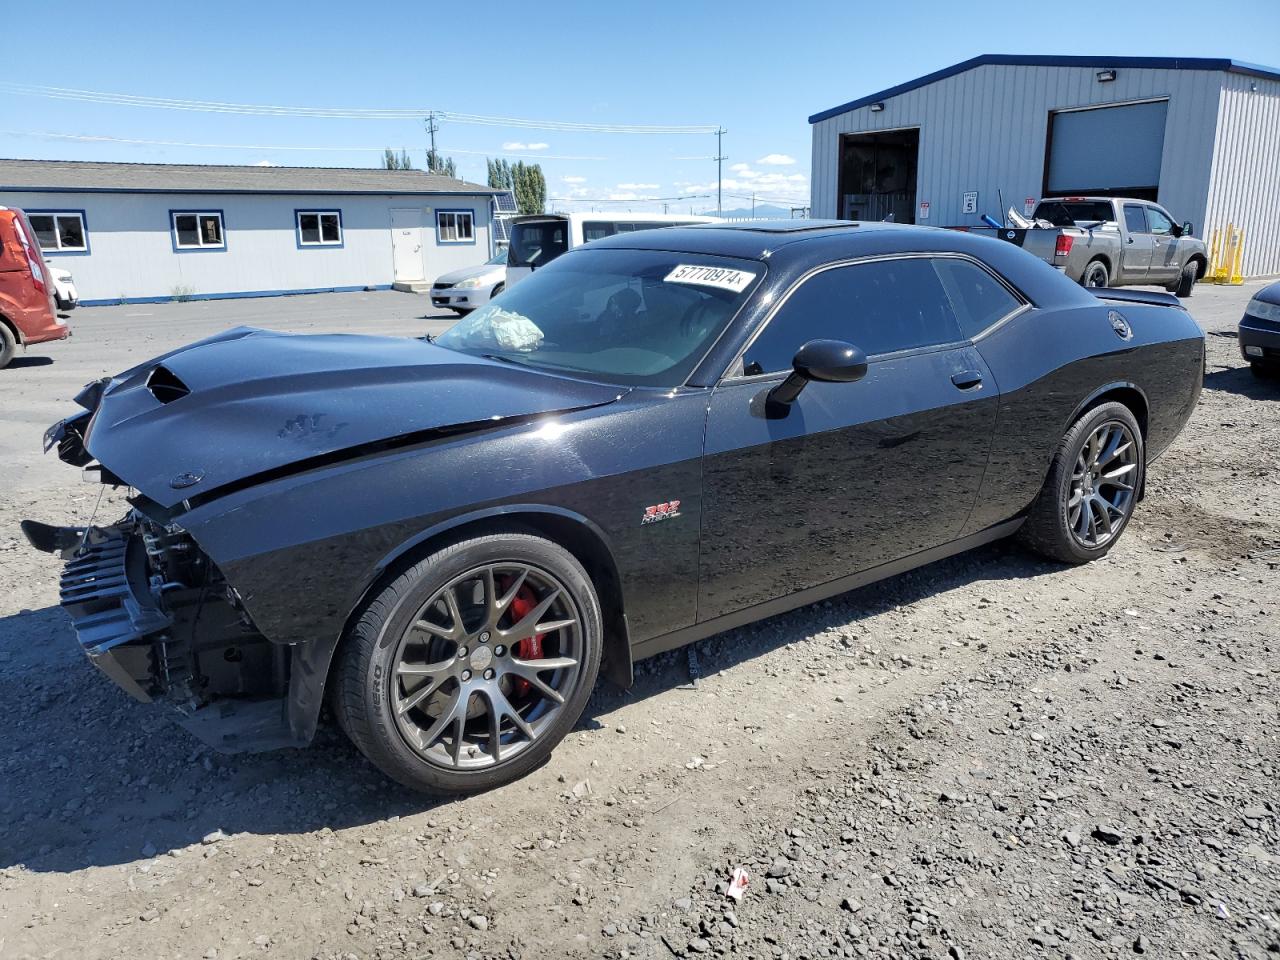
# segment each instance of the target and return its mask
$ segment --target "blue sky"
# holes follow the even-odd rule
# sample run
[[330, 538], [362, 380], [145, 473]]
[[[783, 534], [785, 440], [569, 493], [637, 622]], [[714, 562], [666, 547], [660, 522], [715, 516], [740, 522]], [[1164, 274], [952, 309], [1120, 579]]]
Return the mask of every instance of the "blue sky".
[[[981, 53], [1219, 56], [1280, 67], [1280, 0], [1209, 3], [1168, 0], [1099, 9], [1072, 2], [820, 2], [648, 3], [573, 2], [450, 4], [388, 0], [375, 4], [224, 0], [215, 4], [71, 0], [52, 10], [36, 2], [6, 4], [6, 80], [139, 96], [312, 107], [418, 107], [489, 116], [637, 125], [724, 125], [726, 206], [750, 206], [749, 193], [777, 202], [808, 200], [810, 114]], [[383, 145], [408, 147], [420, 167], [427, 136], [417, 120], [324, 119], [192, 112], [62, 100], [0, 91], [0, 157], [373, 167]], [[484, 181], [486, 154], [540, 158], [552, 197], [590, 201], [623, 198], [609, 209], [655, 209], [635, 198], [710, 195], [671, 204], [673, 210], [715, 205], [715, 136], [581, 133], [444, 122], [437, 138], [465, 178]], [[251, 147], [178, 146], [50, 138], [46, 134]]]

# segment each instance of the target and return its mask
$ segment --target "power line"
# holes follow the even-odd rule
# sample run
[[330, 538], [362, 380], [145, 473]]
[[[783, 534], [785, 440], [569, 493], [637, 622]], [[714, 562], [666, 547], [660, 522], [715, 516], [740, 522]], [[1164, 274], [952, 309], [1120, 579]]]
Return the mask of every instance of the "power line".
[[[373, 152], [381, 154], [388, 148], [384, 146], [343, 146], [252, 144], [227, 144], [145, 139], [35, 131], [0, 130], [0, 135], [58, 139], [82, 142], [101, 142], [153, 146], [168, 146], [210, 149], [230, 149], [264, 151], [351, 152]], [[606, 161], [613, 158], [598, 156], [576, 156], [510, 152], [501, 150], [487, 151], [453, 149], [450, 153], [480, 156], [505, 156], [529, 159], [546, 159], [584, 161]], [[420, 147], [392, 146], [392, 150], [416, 150]]]
[[670, 135], [707, 134], [720, 128], [708, 125], [653, 125], [581, 122], [502, 117], [443, 111], [424, 107], [400, 108], [310, 107], [156, 97], [72, 88], [6, 82], [0, 82], [0, 90], [18, 94], [70, 101], [195, 112], [264, 116], [280, 116], [327, 119], [398, 120], [420, 120], [430, 113], [439, 119], [458, 123], [570, 132]]

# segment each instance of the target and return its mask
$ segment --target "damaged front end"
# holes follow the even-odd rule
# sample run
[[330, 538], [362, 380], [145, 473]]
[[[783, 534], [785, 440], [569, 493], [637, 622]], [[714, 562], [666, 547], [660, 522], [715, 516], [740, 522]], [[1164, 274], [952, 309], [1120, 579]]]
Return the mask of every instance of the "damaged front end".
[[181, 526], [154, 521], [135, 508], [119, 522], [106, 527], [69, 528], [24, 521], [21, 528], [34, 548], [61, 553], [67, 561], [61, 580], [61, 604], [71, 617], [81, 647], [94, 665], [140, 702], [164, 701], [177, 708], [182, 726], [218, 750], [231, 753], [303, 745], [290, 731], [285, 698], [289, 676], [288, 649], [269, 642], [254, 626], [237, 593]]

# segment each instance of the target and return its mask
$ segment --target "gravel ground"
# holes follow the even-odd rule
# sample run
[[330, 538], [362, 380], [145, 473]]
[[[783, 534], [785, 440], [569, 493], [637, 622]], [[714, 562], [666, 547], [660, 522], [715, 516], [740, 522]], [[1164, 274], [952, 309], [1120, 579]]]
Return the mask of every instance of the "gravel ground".
[[[743, 957], [1262, 957], [1280, 952], [1280, 817], [1276, 655], [1280, 636], [1280, 384], [1254, 382], [1238, 357], [1233, 327], [1252, 288], [1199, 288], [1189, 305], [1210, 335], [1207, 385], [1191, 425], [1150, 471], [1148, 493], [1125, 537], [1107, 559], [1083, 568], [1058, 568], [1001, 543], [643, 663], [628, 694], [601, 685], [582, 722], [541, 770], [511, 787], [463, 800], [432, 804], [389, 785], [330, 727], [310, 750], [229, 759], [209, 752], [155, 711], [131, 701], [86, 664], [56, 603], [57, 562], [19, 543], [16, 520], [85, 518], [98, 494], [61, 463], [38, 456], [38, 437], [83, 382], [265, 312], [283, 329], [357, 329], [409, 334], [438, 328], [419, 297], [377, 294], [76, 311], [76, 337], [0, 374], [0, 482], [9, 491], [0, 512], [0, 699], [7, 707], [0, 757], [0, 957], [662, 957], [730, 954]], [[751, 874], [740, 904], [723, 892], [736, 866]]]

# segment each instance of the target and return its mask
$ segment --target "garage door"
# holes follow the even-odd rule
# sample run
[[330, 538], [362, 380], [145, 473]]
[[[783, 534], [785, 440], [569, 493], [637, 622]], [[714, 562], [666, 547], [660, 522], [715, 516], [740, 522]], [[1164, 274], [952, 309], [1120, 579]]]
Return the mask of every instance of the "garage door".
[[1154, 200], [1159, 182], [1168, 100], [1162, 100], [1081, 110], [1055, 112], [1051, 115], [1049, 160], [1044, 191], [1046, 195], [1082, 194], [1130, 196]]

